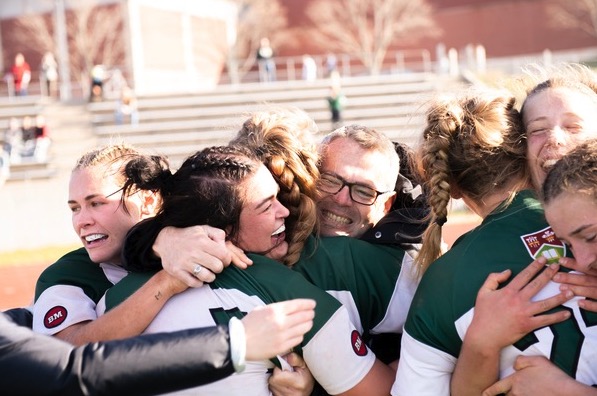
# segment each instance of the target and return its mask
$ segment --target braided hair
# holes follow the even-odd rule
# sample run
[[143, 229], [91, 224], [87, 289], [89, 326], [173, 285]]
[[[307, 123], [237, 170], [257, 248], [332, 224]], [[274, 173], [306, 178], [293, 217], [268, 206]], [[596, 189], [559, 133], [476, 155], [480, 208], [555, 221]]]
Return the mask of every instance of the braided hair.
[[311, 145], [311, 135], [317, 131], [314, 121], [304, 112], [296, 108], [273, 108], [268, 111], [255, 112], [245, 122], [235, 138], [231, 141], [229, 145], [246, 147], [255, 153], [271, 172], [280, 187], [279, 200], [291, 212], [286, 220], [288, 252], [283, 261], [286, 265], [291, 266], [298, 261], [307, 238], [317, 227], [317, 218], [315, 202], [317, 192], [316, 183], [319, 177], [319, 172], [317, 166], [317, 155]]
[[[121, 203], [126, 213], [128, 213], [126, 202], [127, 197], [134, 194], [138, 189], [155, 190], [154, 188], [139, 188], [136, 182], [140, 182], [144, 178], [151, 178], [153, 173], [169, 172], [169, 164], [166, 158], [162, 156], [157, 156], [144, 153], [130, 145], [124, 144], [113, 144], [88, 151], [78, 159], [75, 166], [72, 171], [95, 167], [105, 167], [105, 172], [104, 177], [114, 179], [118, 185], [122, 186], [123, 193], [121, 197]], [[128, 165], [135, 166], [141, 169], [136, 179], [130, 180], [126, 170]]]
[[[160, 172], [151, 172], [152, 177], [147, 177], [146, 167], [139, 163], [130, 162], [125, 169], [129, 178], [125, 186], [134, 185], [142, 189], [155, 189], [162, 194], [162, 205], [156, 216], [135, 226], [127, 238], [124, 261], [129, 269], [153, 269], [162, 268], [159, 260], [141, 260], [140, 257], [151, 257], [147, 250], [152, 245], [160, 230], [168, 226], [181, 228], [205, 224], [226, 230], [229, 238], [233, 238], [238, 232], [240, 215], [244, 204], [243, 199], [244, 195], [243, 182], [255, 173], [261, 165], [260, 160], [249, 151], [238, 147], [219, 146], [204, 149], [187, 158], [174, 174], [164, 169]], [[129, 237], [134, 233], [135, 238]]]
[[452, 194], [456, 192], [478, 202], [496, 190], [507, 186], [514, 180], [518, 180], [521, 188], [528, 185], [529, 179], [526, 163], [520, 114], [515, 108], [515, 100], [513, 96], [500, 92], [470, 91], [459, 97], [438, 99], [432, 104], [427, 112], [427, 125], [424, 131], [423, 140], [416, 154], [416, 166], [424, 185], [431, 211], [430, 216], [430, 224], [425, 232], [421, 250], [416, 260], [420, 275], [436, 259], [441, 255], [441, 230], [447, 219], [449, 202]]

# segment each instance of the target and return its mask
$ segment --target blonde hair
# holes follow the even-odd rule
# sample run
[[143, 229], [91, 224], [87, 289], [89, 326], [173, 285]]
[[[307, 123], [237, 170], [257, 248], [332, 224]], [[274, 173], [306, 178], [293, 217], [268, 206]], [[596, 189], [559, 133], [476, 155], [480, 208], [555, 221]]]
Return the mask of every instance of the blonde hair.
[[432, 262], [441, 255], [441, 229], [447, 218], [452, 186], [475, 202], [480, 202], [487, 196], [497, 189], [503, 188], [511, 184], [513, 180], [518, 180], [520, 188], [528, 185], [529, 177], [526, 165], [525, 151], [521, 133], [522, 125], [519, 112], [515, 108], [515, 101], [514, 97], [501, 91], [486, 91], [470, 90], [460, 96], [438, 99], [432, 104], [427, 112], [427, 125], [424, 131], [423, 140], [416, 154], [416, 166], [424, 185], [430, 207], [430, 224], [424, 233], [422, 247], [416, 261], [421, 275]]
[[310, 142], [310, 137], [317, 132], [315, 124], [311, 118], [304, 112], [296, 108], [273, 107], [268, 110], [256, 112], [250, 115], [230, 145], [240, 145], [250, 149], [259, 157], [270, 171], [280, 186], [279, 198], [282, 204], [288, 208], [290, 213], [286, 221], [289, 248], [283, 262], [290, 267], [298, 261], [307, 238], [317, 227], [317, 217], [315, 200], [317, 196], [316, 184], [319, 177], [317, 166], [318, 157]]

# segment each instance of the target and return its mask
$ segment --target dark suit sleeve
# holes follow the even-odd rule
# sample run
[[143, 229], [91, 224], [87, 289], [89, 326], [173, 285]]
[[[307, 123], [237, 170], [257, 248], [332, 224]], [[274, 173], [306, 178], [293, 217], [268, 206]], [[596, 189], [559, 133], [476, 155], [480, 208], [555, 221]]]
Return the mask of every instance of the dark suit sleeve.
[[229, 334], [226, 326], [189, 330], [166, 334], [145, 335], [124, 340], [95, 343], [80, 347], [76, 347], [51, 337], [34, 333], [28, 328], [16, 325], [5, 313], [0, 313], [0, 385], [1, 394], [14, 395], [152, 395], [201, 385], [221, 379], [235, 372], [230, 357]]

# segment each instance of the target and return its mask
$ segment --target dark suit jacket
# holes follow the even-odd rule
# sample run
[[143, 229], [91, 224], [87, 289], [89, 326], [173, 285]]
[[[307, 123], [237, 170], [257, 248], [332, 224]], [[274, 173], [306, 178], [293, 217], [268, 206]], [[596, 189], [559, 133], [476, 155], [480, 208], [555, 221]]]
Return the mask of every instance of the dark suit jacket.
[[230, 357], [229, 335], [227, 327], [223, 326], [182, 331], [172, 333], [144, 335], [123, 340], [96, 343], [75, 347], [56, 338], [34, 333], [28, 326], [31, 322], [30, 313], [23, 308], [0, 313], [0, 394], [8, 395], [152, 395], [201, 385], [221, 379], [233, 373], [234, 369]]

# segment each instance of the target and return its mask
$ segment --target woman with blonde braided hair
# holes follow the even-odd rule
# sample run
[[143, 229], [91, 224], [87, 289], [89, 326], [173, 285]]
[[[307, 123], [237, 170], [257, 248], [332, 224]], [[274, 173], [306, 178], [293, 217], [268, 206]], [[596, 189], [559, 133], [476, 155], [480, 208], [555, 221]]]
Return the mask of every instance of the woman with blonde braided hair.
[[[523, 350], [525, 354], [544, 354], [533, 340], [533, 333], [517, 348], [511, 345], [486, 352], [496, 354], [479, 361], [464, 359], [470, 365], [455, 364], [462, 358], [463, 343], [468, 344], [465, 335], [472, 321], [477, 294], [490, 274], [510, 269], [515, 275], [524, 270], [532, 277], [541, 267], [525, 270], [529, 262], [540, 257], [543, 262], [555, 263], [567, 253], [565, 246], [555, 236], [545, 219], [541, 205], [532, 189], [526, 160], [522, 121], [513, 96], [505, 92], [472, 90], [456, 97], [437, 100], [427, 113], [427, 125], [417, 155], [417, 165], [425, 185], [432, 213], [432, 221], [424, 236], [423, 247], [418, 258], [419, 270], [423, 275], [409, 311], [402, 340], [400, 363], [391, 395], [446, 395], [479, 394], [495, 380], [496, 373], [507, 375], [512, 368], [516, 356]], [[450, 250], [442, 255], [440, 247], [441, 227], [445, 223], [449, 198], [462, 198], [466, 205], [484, 219], [480, 225], [457, 240]], [[545, 299], [533, 306], [533, 314], [540, 314], [564, 302], [568, 297], [556, 290], [539, 298]], [[543, 327], [567, 319], [563, 311], [539, 316]], [[545, 285], [557, 271], [558, 266], [554, 264], [543, 273], [536, 284]], [[483, 334], [500, 340], [505, 337], [491, 330], [500, 326], [485, 326]]]
[[301, 254], [306, 240], [317, 228], [317, 216], [315, 202], [317, 191], [316, 184], [319, 177], [317, 166], [318, 157], [312, 146], [312, 135], [317, 133], [317, 128], [313, 120], [304, 112], [296, 108], [277, 108], [253, 113], [243, 124], [237, 135], [229, 144], [248, 148], [258, 156], [270, 171], [280, 186], [279, 199], [290, 212], [286, 222], [289, 248], [286, 257], [282, 260], [286, 265], [291, 266], [297, 262]]
[[488, 203], [488, 198], [503, 189], [510, 200], [518, 190], [530, 187], [525, 164], [525, 149], [520, 136], [521, 122], [512, 97], [488, 93], [484, 95], [473, 91], [468, 95], [440, 101], [434, 104], [428, 112], [428, 122], [417, 155], [416, 164], [426, 189], [431, 210], [431, 222], [425, 233], [421, 250], [417, 259], [421, 273], [436, 259], [441, 255], [441, 229], [446, 222], [451, 198], [462, 198], [471, 209], [482, 217], [487, 214], [480, 202]]

